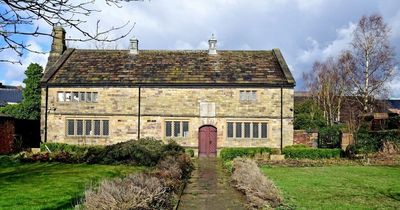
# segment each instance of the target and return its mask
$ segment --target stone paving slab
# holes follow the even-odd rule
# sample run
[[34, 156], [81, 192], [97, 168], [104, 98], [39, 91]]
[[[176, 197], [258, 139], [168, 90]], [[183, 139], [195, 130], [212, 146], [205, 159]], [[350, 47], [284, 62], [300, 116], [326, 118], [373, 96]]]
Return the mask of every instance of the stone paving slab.
[[181, 198], [181, 201], [178, 209], [183, 210], [245, 210], [245, 200], [244, 196], [230, 185], [230, 179], [228, 174], [224, 170], [221, 163], [215, 158], [199, 158], [195, 163], [195, 168]]

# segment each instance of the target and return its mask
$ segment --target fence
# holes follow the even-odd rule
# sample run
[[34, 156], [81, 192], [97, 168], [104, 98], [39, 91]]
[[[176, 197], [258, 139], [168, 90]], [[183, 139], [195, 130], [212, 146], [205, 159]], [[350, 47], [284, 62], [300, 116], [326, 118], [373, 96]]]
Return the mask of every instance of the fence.
[[0, 115], [0, 154], [8, 154], [14, 152], [18, 152], [24, 149], [36, 147], [40, 147], [40, 125], [39, 120], [22, 120], [13, 118], [9, 116]]

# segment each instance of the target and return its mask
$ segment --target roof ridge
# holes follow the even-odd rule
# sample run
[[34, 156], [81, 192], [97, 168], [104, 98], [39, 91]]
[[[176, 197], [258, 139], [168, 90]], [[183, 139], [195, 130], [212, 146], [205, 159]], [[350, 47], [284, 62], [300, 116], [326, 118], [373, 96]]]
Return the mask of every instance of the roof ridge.
[[[188, 49], [142, 49], [138, 51], [141, 52], [203, 52], [201, 53], [209, 51], [206, 49], [192, 49], [194, 50]], [[74, 48], [70, 48], [68, 49], [73, 49], [77, 51], [86, 51], [90, 52], [94, 51], [99, 52], [105, 52], [110, 51], [112, 52], [125, 51], [129, 52], [129, 49], [90, 49]], [[266, 50], [259, 50], [261, 49], [253, 50], [233, 50], [221, 49], [217, 51], [220, 52], [273, 52], [274, 49]]]

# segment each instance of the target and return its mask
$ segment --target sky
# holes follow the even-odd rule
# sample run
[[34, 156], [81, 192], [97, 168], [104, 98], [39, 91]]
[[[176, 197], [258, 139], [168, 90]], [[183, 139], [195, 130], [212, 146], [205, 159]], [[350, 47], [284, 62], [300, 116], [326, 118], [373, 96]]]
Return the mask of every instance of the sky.
[[[380, 14], [391, 29], [390, 40], [396, 51], [396, 59], [400, 64], [400, 0], [254, 0], [250, 1], [244, 0], [147, 0], [136, 2], [121, 2], [121, 8], [107, 5], [104, 1], [98, 0], [93, 7], [102, 11], [85, 18], [88, 22], [82, 26], [90, 32], [95, 32], [95, 22], [100, 19], [100, 26], [104, 29], [121, 25], [129, 21], [131, 25], [135, 24], [132, 32], [128, 36], [113, 43], [108, 43], [103, 46], [109, 48], [128, 49], [129, 39], [134, 35], [139, 41], [139, 49], [157, 49], [180, 50], [208, 49], [207, 41], [214, 33], [218, 41], [217, 48], [228, 50], [268, 50], [274, 48], [280, 48], [297, 82], [296, 90], [303, 90], [302, 74], [311, 70], [312, 65], [315, 61], [325, 59], [330, 56], [335, 56], [343, 50], [350, 48], [349, 44], [352, 38], [352, 33], [358, 21], [363, 15]], [[21, 85], [24, 78], [24, 71], [30, 62], [34, 62], [45, 66], [48, 54], [25, 53], [22, 58], [23, 65], [0, 63], [0, 83], [12, 85]], [[28, 37], [24, 41], [30, 44], [33, 49], [47, 52], [50, 48], [52, 40], [47, 37]], [[397, 65], [395, 74], [389, 86], [391, 98], [400, 98], [400, 69]], [[92, 42], [79, 43], [75, 42], [68, 42], [68, 47], [81, 48], [95, 48], [96, 44]], [[67, 37], [82, 39], [83, 35], [66, 27]], [[42, 29], [51, 31], [50, 27], [40, 21], [36, 24]], [[109, 35], [117, 36], [126, 32], [122, 30]], [[0, 56], [14, 58], [15, 55], [4, 53]]]

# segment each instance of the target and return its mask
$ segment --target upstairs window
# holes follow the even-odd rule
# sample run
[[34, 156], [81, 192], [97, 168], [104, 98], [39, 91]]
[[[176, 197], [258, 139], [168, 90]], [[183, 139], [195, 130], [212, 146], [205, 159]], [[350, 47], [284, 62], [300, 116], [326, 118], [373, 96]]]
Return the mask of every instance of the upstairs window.
[[58, 92], [57, 93], [57, 100], [60, 102], [97, 102], [98, 97], [98, 93], [96, 92], [71, 92], [67, 91], [67, 92], [60, 91]]
[[187, 121], [182, 121], [174, 120], [172, 121], [165, 121], [165, 137], [170, 138], [177, 138], [181, 137], [185, 138], [189, 136], [189, 122]]
[[255, 90], [241, 90], [240, 93], [240, 102], [256, 102], [257, 100], [257, 91]]

